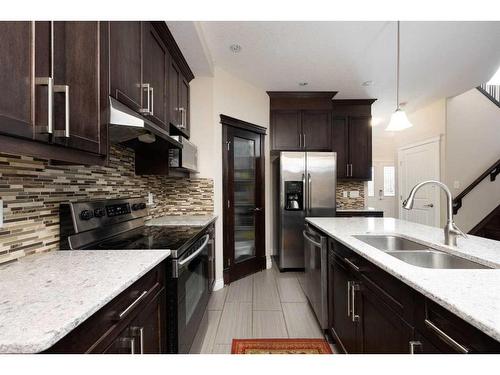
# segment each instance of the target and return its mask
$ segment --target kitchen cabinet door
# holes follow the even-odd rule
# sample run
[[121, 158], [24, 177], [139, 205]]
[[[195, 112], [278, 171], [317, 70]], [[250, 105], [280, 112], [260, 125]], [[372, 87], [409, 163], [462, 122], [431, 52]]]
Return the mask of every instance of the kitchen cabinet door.
[[348, 175], [348, 128], [347, 117], [343, 116], [334, 116], [333, 120], [332, 133], [332, 151], [337, 152], [337, 178], [346, 178]]
[[381, 299], [363, 283], [359, 283], [359, 288], [355, 293], [355, 312], [359, 317], [359, 325], [358, 338], [361, 353], [374, 354], [408, 354], [410, 351], [410, 345], [413, 335], [413, 328], [408, 325], [403, 319], [387, 306], [382, 299]]
[[143, 22], [143, 78], [145, 89], [143, 92], [143, 99], [144, 107], [148, 110], [144, 114], [148, 116], [151, 120], [167, 130], [167, 97], [167, 85], [168, 81], [167, 76], [169, 59], [169, 55], [165, 46], [160, 37], [150, 22]]
[[99, 22], [79, 22], [53, 22], [53, 57], [54, 103], [53, 107], [54, 119], [53, 143], [97, 154], [106, 154], [107, 150], [106, 129], [106, 119], [104, 115], [107, 105], [107, 24]]
[[367, 116], [350, 116], [349, 119], [348, 137], [349, 147], [349, 160], [351, 171], [349, 177], [354, 179], [371, 180], [372, 153], [372, 138], [371, 117]]
[[132, 336], [137, 344], [137, 354], [157, 354], [164, 353], [166, 349], [166, 344], [165, 340], [166, 334], [166, 322], [164, 301], [166, 300], [165, 291], [163, 291], [152, 300], [151, 300], [130, 324], [130, 331]]
[[110, 95], [140, 113], [143, 105], [142, 100], [143, 93], [142, 78], [142, 26], [140, 21], [113, 21], [109, 23], [110, 69], [110, 86], [111, 90]]
[[330, 326], [339, 345], [346, 353], [358, 353], [357, 336], [357, 326], [358, 322], [353, 322], [352, 312], [351, 291], [351, 285], [356, 280], [346, 267], [330, 255], [329, 266], [329, 283], [330, 295], [329, 302]]
[[316, 111], [304, 110], [301, 114], [301, 120], [303, 139], [303, 148], [308, 151], [332, 151], [332, 122], [331, 111]]
[[180, 70], [175, 62], [171, 58], [169, 65], [169, 71], [168, 75], [169, 83], [168, 87], [169, 87], [168, 93], [169, 99], [169, 119], [171, 124], [178, 128], [181, 126], [182, 120], [180, 108], [180, 102], [179, 87], [181, 78], [181, 74]]
[[301, 134], [301, 120], [300, 111], [296, 110], [275, 110], [271, 112], [272, 150], [279, 150], [288, 151], [301, 150], [302, 145], [300, 140]]
[[[0, 22], [0, 85], [3, 93], [0, 97], [0, 133], [19, 137], [32, 138], [34, 133], [32, 112], [34, 103], [32, 94], [33, 80], [32, 68], [34, 63], [34, 22]], [[48, 86], [44, 86], [45, 94]], [[47, 116], [44, 119], [46, 127]]]

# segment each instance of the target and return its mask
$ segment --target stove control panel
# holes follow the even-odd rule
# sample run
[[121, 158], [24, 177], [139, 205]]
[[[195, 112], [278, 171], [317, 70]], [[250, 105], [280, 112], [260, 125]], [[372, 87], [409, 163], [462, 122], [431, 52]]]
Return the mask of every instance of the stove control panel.
[[120, 203], [122, 204], [118, 204], [110, 205], [106, 206], [106, 212], [108, 217], [112, 217], [124, 215], [129, 214], [131, 211], [130, 204], [128, 203]]

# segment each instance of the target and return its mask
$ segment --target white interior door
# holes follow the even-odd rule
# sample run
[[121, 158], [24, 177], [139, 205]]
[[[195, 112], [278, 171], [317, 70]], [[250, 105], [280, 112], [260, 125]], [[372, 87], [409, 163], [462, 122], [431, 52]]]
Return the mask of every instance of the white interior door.
[[440, 151], [439, 139], [430, 140], [430, 141], [413, 146], [399, 149], [398, 155], [399, 167], [398, 171], [399, 179], [399, 211], [401, 219], [432, 226], [439, 226], [440, 222], [440, 189], [435, 185], [426, 185], [419, 190], [416, 195], [414, 205], [412, 210], [406, 210], [402, 208], [402, 202], [407, 198], [410, 191], [416, 184], [426, 180], [440, 180]]
[[368, 183], [367, 206], [372, 207], [379, 210], [383, 210], [384, 214], [384, 217], [395, 217], [395, 190], [396, 186], [394, 161], [374, 161], [373, 164], [372, 181]]

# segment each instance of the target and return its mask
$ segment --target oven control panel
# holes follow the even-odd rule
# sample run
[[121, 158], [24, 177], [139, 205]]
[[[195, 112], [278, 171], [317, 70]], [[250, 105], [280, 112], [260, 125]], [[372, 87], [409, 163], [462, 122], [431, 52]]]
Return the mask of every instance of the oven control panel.
[[122, 204], [118, 204], [110, 205], [106, 206], [106, 210], [107, 216], [111, 217], [123, 215], [128, 214], [131, 212], [130, 204], [128, 203], [120, 203]]

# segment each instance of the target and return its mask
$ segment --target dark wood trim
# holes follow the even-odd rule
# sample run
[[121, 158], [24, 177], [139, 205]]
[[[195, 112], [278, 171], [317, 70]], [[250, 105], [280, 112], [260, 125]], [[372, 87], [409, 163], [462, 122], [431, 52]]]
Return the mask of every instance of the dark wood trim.
[[[494, 216], [500, 215], [500, 205], [499, 205], [494, 209], [484, 218], [473, 228], [467, 234], [476, 235], [481, 232], [481, 231], [489, 222]], [[500, 227], [499, 230], [500, 232]]]
[[267, 128], [257, 125], [241, 120], [228, 116], [221, 114], [220, 115], [220, 122], [221, 124], [230, 126], [260, 134], [266, 135], [267, 133]]
[[491, 95], [485, 90], [479, 86], [478, 85], [477, 90], [480, 92], [484, 95], [492, 102], [498, 107], [500, 108], [500, 102], [498, 101]]
[[370, 105], [374, 103], [377, 99], [336, 99], [332, 100], [334, 105]]
[[301, 92], [293, 91], [286, 92], [280, 91], [276, 92], [269, 90], [268, 94], [270, 98], [270, 111], [279, 110], [332, 110], [332, 99], [336, 94], [338, 92], [332, 91], [305, 91]]
[[292, 98], [290, 97], [296, 98], [300, 97], [301, 98], [325, 98], [332, 99], [339, 92], [335, 91], [266, 91], [270, 98]]
[[483, 173], [461, 192], [458, 196], [454, 198], [453, 203], [453, 214], [456, 215], [458, 211], [462, 206], [462, 199], [480, 183], [484, 179], [489, 176], [491, 181], [495, 181], [496, 177], [500, 172], [500, 159], [499, 159]]
[[90, 153], [74, 149], [71, 149], [54, 145], [40, 143], [35, 141], [27, 140], [8, 136], [0, 135], [0, 148], [2, 152], [20, 155], [27, 155], [49, 160], [59, 161], [77, 165], [99, 165], [103, 166], [107, 165], [108, 159], [106, 156]]
[[153, 21], [151, 22], [167, 47], [170, 54], [177, 64], [182, 73], [189, 82], [194, 78], [194, 75], [183, 55], [179, 47], [167, 26], [165, 21]]

